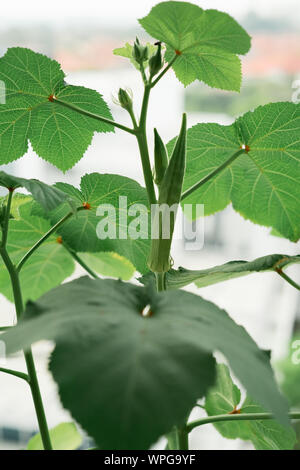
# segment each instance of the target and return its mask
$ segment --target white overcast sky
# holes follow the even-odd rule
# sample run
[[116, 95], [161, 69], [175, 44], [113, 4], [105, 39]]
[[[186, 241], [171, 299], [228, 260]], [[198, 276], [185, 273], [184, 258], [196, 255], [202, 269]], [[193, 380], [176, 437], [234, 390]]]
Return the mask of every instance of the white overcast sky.
[[[1, 19], [2, 25], [9, 26], [13, 24], [20, 23], [27, 24], [33, 22], [53, 22], [58, 24], [68, 20], [92, 18], [98, 22], [102, 22], [109, 26], [114, 25], [124, 24], [129, 27], [135, 24], [135, 19], [144, 16], [160, 0], [52, 0], [48, 1], [38, 0], [10, 0], [1, 2]], [[204, 8], [216, 8], [227, 12], [239, 18], [250, 10], [262, 15], [266, 16], [270, 15], [279, 17], [283, 15], [292, 17], [298, 16], [300, 9], [299, 0], [262, 0], [258, 1], [250, 0], [192, 0], [191, 3], [195, 3]]]

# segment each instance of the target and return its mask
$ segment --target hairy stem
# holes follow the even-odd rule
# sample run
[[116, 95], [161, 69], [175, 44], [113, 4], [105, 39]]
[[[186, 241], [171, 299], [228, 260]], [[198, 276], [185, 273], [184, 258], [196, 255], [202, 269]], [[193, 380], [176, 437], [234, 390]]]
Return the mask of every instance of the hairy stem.
[[[261, 420], [270, 420], [275, 418], [271, 413], [254, 413], [248, 414], [244, 414], [226, 414], [222, 415], [210, 416], [197, 420], [190, 422], [187, 426], [187, 431], [190, 432], [195, 428], [206, 424], [210, 424], [218, 422], [238, 421]], [[293, 420], [300, 419], [300, 412], [289, 412], [289, 418]]]
[[182, 194], [181, 199], [182, 201], [195, 191], [225, 169], [238, 158], [241, 154], [246, 153], [246, 149], [240, 149], [221, 165], [212, 172], [197, 183]]
[[91, 118], [111, 125], [131, 134], [135, 134], [135, 130], [114, 121], [93, 113], [82, 109], [76, 106], [69, 103], [67, 103], [56, 98], [53, 98], [53, 102], [54, 102], [74, 111]]

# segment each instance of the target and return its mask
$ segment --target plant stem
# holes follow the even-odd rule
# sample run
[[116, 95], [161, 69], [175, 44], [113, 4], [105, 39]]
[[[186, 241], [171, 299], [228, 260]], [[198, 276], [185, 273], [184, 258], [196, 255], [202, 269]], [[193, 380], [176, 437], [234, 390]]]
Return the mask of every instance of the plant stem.
[[77, 263], [84, 269], [95, 279], [99, 279], [99, 276], [84, 262], [74, 250], [70, 249], [67, 245], [63, 244], [64, 247]]
[[156, 284], [157, 290], [158, 292], [165, 291], [166, 289], [166, 273], [162, 272], [164, 273], [155, 273], [156, 280]]
[[151, 88], [153, 88], [160, 80], [170, 68], [171, 68], [175, 61], [179, 56], [176, 53], [174, 56], [168, 64], [158, 76], [151, 84]]
[[27, 374], [13, 370], [0, 367], [0, 372], [4, 373], [17, 377], [26, 381], [29, 383], [29, 378], [28, 374]]
[[139, 125], [139, 126], [136, 132], [136, 137], [138, 142], [142, 164], [144, 177], [146, 188], [148, 194], [148, 198], [150, 206], [157, 203], [153, 180], [152, 171], [150, 161], [147, 139], [146, 132], [146, 125], [147, 113], [151, 88], [151, 85], [145, 85], [144, 94]]
[[[180, 427], [175, 426], [171, 432], [171, 433], [166, 436], [168, 441], [168, 450], [189, 450], [188, 433], [186, 426]], [[166, 290], [166, 273], [164, 272], [161, 273], [155, 272], [157, 292], [161, 292]]]
[[[28, 373], [28, 378], [37, 418], [42, 441], [45, 450], [52, 450], [52, 447], [47, 422], [40, 390], [35, 367], [34, 361], [31, 349], [24, 351], [24, 355]], [[20, 318], [24, 310], [22, 295], [18, 271], [12, 262], [6, 248], [8, 228], [9, 228], [10, 211], [12, 194], [12, 191], [8, 204], [2, 231], [2, 240], [0, 250], [0, 254], [6, 267], [10, 277], [13, 292], [16, 314], [18, 319]]]
[[76, 106], [69, 103], [67, 103], [56, 98], [53, 98], [53, 102], [54, 102], [74, 111], [91, 118], [111, 125], [131, 134], [135, 135], [135, 130], [114, 121], [93, 113], [82, 109]]
[[12, 199], [13, 195], [13, 191], [9, 191], [8, 196], [6, 211], [5, 215], [5, 219], [3, 224], [2, 233], [1, 247], [5, 247], [7, 242], [8, 231], [10, 214]]
[[276, 271], [280, 276], [292, 286], [298, 290], [300, 291], [300, 285], [298, 284], [294, 281], [286, 274], [281, 270], [283, 269], [277, 268]]
[[206, 183], [211, 179], [221, 172], [225, 169], [238, 158], [241, 154], [246, 153], [246, 149], [240, 149], [221, 165], [212, 172], [197, 183], [182, 194], [181, 199], [182, 201], [186, 198], [196, 190]]
[[[44, 408], [40, 391], [33, 357], [31, 349], [24, 351], [24, 355], [28, 373], [30, 387], [32, 395], [42, 440], [45, 450], [52, 450], [51, 442], [47, 423]], [[20, 318], [24, 310], [21, 290], [18, 272], [11, 260], [6, 250], [6, 247], [1, 247], [0, 253], [9, 273], [13, 290], [14, 299], [17, 318]]]
[[179, 428], [176, 429], [178, 444], [178, 450], [189, 450], [189, 441], [188, 432], [185, 425], [185, 427]]
[[[187, 432], [191, 432], [195, 428], [202, 425], [214, 423], [219, 422], [236, 421], [263, 420], [270, 420], [275, 418], [271, 413], [254, 413], [248, 414], [227, 414], [221, 415], [211, 416], [190, 422], [187, 426]], [[300, 419], [300, 412], [290, 412], [288, 415], [290, 419]]]
[[143, 64], [140, 65], [140, 70], [144, 84], [147, 85], [148, 82], [147, 79], [145, 72], [145, 70]]
[[[57, 231], [58, 228], [62, 225], [70, 218], [74, 215], [74, 212], [70, 212], [66, 215], [55, 224], [48, 232], [43, 235], [23, 257], [18, 264], [16, 268], [19, 273], [22, 268], [23, 266], [26, 262], [32, 255], [50, 236]], [[85, 210], [85, 207], [81, 206], [77, 208], [77, 212], [83, 210]]]

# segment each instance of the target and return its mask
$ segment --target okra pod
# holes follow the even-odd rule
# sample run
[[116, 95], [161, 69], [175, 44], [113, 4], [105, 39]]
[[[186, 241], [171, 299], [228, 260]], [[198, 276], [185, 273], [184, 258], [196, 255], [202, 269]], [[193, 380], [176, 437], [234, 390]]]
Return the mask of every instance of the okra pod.
[[183, 114], [181, 129], [171, 156], [170, 161], [161, 183], [158, 202], [152, 215], [152, 228], [151, 233], [152, 239], [150, 256], [148, 263], [150, 270], [157, 273], [166, 272], [170, 269], [170, 253], [178, 205], [180, 202], [185, 171], [186, 157], [186, 115]]
[[159, 134], [158, 133], [157, 129], [154, 129], [154, 150], [155, 170], [155, 174], [154, 181], [159, 187], [161, 183], [165, 174], [169, 162], [166, 148]]

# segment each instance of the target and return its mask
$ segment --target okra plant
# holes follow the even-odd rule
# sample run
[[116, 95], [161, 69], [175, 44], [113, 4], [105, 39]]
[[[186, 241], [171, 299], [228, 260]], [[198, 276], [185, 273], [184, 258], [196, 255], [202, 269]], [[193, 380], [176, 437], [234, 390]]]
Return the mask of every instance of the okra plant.
[[[23, 349], [27, 373], [1, 368], [1, 372], [11, 374], [29, 383], [40, 433], [28, 448], [42, 447], [47, 450], [64, 447], [60, 439], [71, 439], [74, 428], [49, 430], [30, 345], [42, 340], [52, 340], [55, 345], [48, 366], [57, 385], [61, 402], [80, 426], [94, 440], [96, 449], [148, 449], [164, 436], [169, 450], [189, 448], [189, 433], [197, 426], [212, 422], [224, 437], [251, 440], [257, 449], [292, 449], [297, 441], [290, 420], [300, 418], [300, 411], [290, 409], [275, 380], [268, 353], [259, 348], [243, 327], [236, 324], [224, 310], [199, 296], [180, 289], [194, 282], [199, 288], [253, 273], [275, 272], [300, 291], [300, 286], [286, 274], [285, 268], [300, 261], [300, 255], [273, 254], [250, 261], [233, 261], [208, 269], [190, 270], [177, 266], [170, 253], [178, 205], [193, 207], [189, 217], [197, 217], [196, 205], [203, 204], [205, 217], [230, 205], [247, 220], [270, 228], [279, 235], [295, 243], [300, 239], [300, 105], [287, 102], [266, 104], [240, 117], [232, 124], [200, 123], [187, 130], [187, 117], [183, 114], [179, 135], [166, 145], [159, 129], [154, 129], [154, 149], [148, 145], [147, 112], [151, 92], [172, 68], [184, 87], [197, 80], [211, 87], [238, 92], [241, 85], [241, 65], [239, 56], [248, 53], [251, 38], [240, 25], [227, 14], [185, 2], [166, 1], [157, 5], [139, 23], [152, 38], [147, 44], [138, 39], [113, 52], [130, 60], [143, 80], [144, 94], [139, 113], [131, 92], [120, 88], [117, 101], [131, 117], [131, 128], [115, 121], [101, 95], [94, 90], [68, 84], [58, 63], [36, 52], [18, 47], [9, 49], [0, 60], [0, 79], [5, 86], [5, 104], [0, 104], [0, 161], [3, 165], [16, 160], [27, 152], [29, 142], [38, 156], [65, 172], [82, 158], [96, 132], [124, 131], [137, 140], [145, 186], [121, 175], [102, 174], [99, 156], [99, 173], [84, 174], [79, 188], [62, 182], [52, 186], [34, 179], [26, 179], [0, 172], [0, 185], [9, 191], [1, 201], [0, 291], [15, 304], [18, 323], [11, 328], [1, 327], [2, 339], [9, 354]], [[75, 262], [87, 271], [85, 276], [63, 283], [74, 272]], [[202, 407], [208, 416], [191, 422], [189, 416], [196, 406]], [[241, 392], [232, 380], [230, 370], [246, 390], [247, 398], [241, 404]], [[221, 352], [228, 365], [216, 363], [215, 352]], [[17, 191], [25, 187], [26, 194]]]

